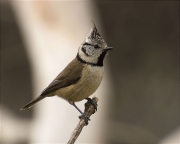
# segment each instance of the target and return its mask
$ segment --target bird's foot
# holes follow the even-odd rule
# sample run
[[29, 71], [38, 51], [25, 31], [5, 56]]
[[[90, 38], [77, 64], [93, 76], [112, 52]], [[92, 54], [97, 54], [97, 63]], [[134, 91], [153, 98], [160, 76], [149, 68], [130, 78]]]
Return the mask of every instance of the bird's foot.
[[94, 107], [95, 111], [97, 111], [97, 106], [98, 106], [96, 101], [90, 98], [86, 98], [87, 101], [91, 103]]
[[79, 116], [79, 119], [82, 119], [83, 118], [86, 124], [87, 125], [88, 125], [88, 121], [90, 121], [90, 118], [83, 113], [83, 114]]

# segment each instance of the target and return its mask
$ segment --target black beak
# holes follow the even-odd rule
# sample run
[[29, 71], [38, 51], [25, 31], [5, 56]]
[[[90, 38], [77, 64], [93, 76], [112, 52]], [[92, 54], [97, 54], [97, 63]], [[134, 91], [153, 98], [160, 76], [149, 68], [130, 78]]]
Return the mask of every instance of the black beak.
[[114, 48], [112, 47], [105, 47], [107, 48], [103, 50], [107, 51], [112, 50]]

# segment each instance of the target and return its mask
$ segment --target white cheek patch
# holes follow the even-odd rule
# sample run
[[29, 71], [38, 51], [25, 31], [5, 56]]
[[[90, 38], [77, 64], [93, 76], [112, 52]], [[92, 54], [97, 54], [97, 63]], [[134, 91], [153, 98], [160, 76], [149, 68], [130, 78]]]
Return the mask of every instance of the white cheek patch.
[[90, 56], [94, 55], [94, 49], [92, 47], [88, 47], [87, 49], [86, 47], [86, 53], [89, 57]]
[[80, 47], [78, 52], [80, 57], [80, 58], [86, 62], [90, 63], [94, 63], [95, 65], [98, 61], [98, 57], [96, 57], [93, 55], [89, 56], [91, 55], [88, 56], [83, 52], [81, 48]]

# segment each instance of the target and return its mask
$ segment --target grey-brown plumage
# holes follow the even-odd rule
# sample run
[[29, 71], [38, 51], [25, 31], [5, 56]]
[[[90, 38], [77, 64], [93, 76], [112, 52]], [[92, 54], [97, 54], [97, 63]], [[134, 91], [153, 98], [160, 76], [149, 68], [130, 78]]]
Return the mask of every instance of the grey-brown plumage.
[[[57, 90], [61, 88], [67, 87], [71, 85], [73, 85], [81, 78], [82, 72], [83, 69], [85, 64], [81, 65], [81, 62], [77, 60], [77, 58], [74, 59], [74, 60], [70, 62], [62, 72], [49, 84], [47, 88], [45, 88], [38, 98], [32, 101], [20, 109], [23, 110], [27, 109], [33, 106], [34, 104], [43, 99], [46, 97], [50, 96], [54, 96], [56, 91]], [[62, 97], [67, 100], [65, 96], [63, 94]], [[77, 67], [75, 63], [76, 63], [80, 66]]]
[[41, 96], [48, 95], [51, 93], [56, 91], [57, 89], [67, 87], [76, 83], [81, 77], [84, 66], [84, 64], [80, 64], [82, 63], [76, 59], [78, 58], [75, 58], [74, 60], [70, 62], [62, 72], [52, 81], [49, 85], [41, 94]]
[[97, 30], [97, 29], [95, 25], [91, 29], [89, 34], [87, 35], [85, 40], [81, 45], [78, 51], [77, 55], [65, 68], [44, 90], [40, 95], [40, 96], [23, 107], [20, 109], [23, 110], [27, 109], [31, 107], [36, 103], [46, 97], [54, 96], [56, 95], [66, 100], [71, 104], [83, 114], [76, 106], [74, 103], [78, 101], [80, 101], [87, 98], [96, 91], [96, 90], [99, 86], [102, 80], [104, 72], [103, 61], [106, 54], [108, 50], [109, 50], [113, 49], [109, 47], [108, 48], [106, 43], [102, 38]]

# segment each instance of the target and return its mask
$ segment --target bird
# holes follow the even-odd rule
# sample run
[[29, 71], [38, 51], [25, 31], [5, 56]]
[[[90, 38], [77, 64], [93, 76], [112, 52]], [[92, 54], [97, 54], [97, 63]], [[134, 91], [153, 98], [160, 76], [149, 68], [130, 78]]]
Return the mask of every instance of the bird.
[[108, 47], [107, 44], [98, 31], [95, 24], [93, 22], [93, 27], [91, 28], [89, 33], [86, 35], [85, 39], [79, 48], [76, 56], [64, 69], [42, 92], [38, 97], [21, 108], [20, 110], [25, 110], [30, 108], [35, 104], [41, 100], [47, 97], [57, 96], [69, 102], [72, 105], [82, 114], [81, 117], [82, 119], [83, 117], [87, 125], [90, 119], [75, 105], [75, 102], [77, 102], [81, 101], [85, 99], [89, 101], [94, 105], [96, 110], [97, 110], [97, 103], [92, 100], [92, 99], [88, 97], [93, 94], [96, 91], [100, 84], [103, 78], [104, 72], [104, 66], [103, 62], [106, 55], [108, 51], [113, 49], [112, 47]]

